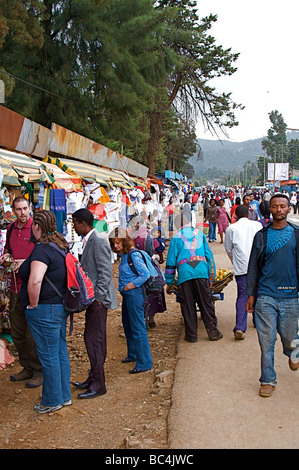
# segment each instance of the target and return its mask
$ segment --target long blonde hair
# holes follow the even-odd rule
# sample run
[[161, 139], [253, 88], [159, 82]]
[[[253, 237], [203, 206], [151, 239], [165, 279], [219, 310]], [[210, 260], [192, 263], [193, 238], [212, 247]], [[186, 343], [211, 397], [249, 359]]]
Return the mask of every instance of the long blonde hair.
[[42, 234], [38, 242], [45, 242], [47, 246], [51, 242], [55, 243], [59, 248], [64, 249], [68, 249], [69, 245], [63, 236], [57, 231], [57, 227], [56, 218], [53, 212], [46, 210], [41, 210], [34, 213], [33, 218], [33, 223], [37, 224], [41, 228]]

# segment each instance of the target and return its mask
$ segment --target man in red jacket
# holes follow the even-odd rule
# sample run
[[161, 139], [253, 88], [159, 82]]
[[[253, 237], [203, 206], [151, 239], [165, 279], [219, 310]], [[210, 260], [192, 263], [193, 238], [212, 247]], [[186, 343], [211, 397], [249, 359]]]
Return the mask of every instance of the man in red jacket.
[[15, 345], [19, 355], [19, 361], [24, 370], [9, 377], [13, 381], [20, 381], [27, 380], [26, 387], [33, 388], [40, 386], [43, 380], [42, 369], [37, 353], [35, 343], [25, 318], [25, 313], [20, 304], [20, 295], [21, 281], [18, 275], [18, 270], [23, 261], [30, 255], [34, 247], [34, 243], [31, 240], [32, 234], [31, 230], [32, 222], [29, 205], [27, 199], [23, 197], [18, 197], [13, 200], [12, 207], [13, 213], [16, 217], [16, 221], [8, 226], [7, 231], [7, 238], [2, 261], [10, 254], [17, 263], [17, 267], [15, 271], [16, 276], [16, 286], [14, 280], [14, 276], [12, 276], [11, 282], [9, 312], [12, 339]]

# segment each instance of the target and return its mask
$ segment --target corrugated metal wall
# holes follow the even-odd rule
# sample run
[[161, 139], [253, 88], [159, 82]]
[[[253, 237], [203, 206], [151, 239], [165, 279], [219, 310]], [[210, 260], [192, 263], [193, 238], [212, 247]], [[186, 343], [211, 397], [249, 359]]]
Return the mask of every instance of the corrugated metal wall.
[[54, 123], [49, 129], [14, 112], [4, 106], [0, 106], [0, 146], [44, 159], [47, 155], [52, 153], [89, 163], [114, 170], [122, 171], [136, 177], [146, 179], [148, 174], [148, 168], [138, 163], [133, 160], [119, 154], [98, 143], [73, 132]]
[[54, 135], [51, 145], [50, 150], [61, 155], [72, 157], [72, 158], [90, 163], [94, 163], [103, 167], [126, 172], [131, 175], [146, 179], [148, 172], [148, 168], [133, 160], [119, 154], [98, 143], [84, 137], [58, 125], [53, 122], [52, 127]]

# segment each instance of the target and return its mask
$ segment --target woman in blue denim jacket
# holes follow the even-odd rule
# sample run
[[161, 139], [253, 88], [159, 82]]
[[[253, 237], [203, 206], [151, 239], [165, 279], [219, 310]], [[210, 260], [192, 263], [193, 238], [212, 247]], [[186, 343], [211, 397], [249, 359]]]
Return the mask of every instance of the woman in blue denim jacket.
[[131, 375], [152, 369], [152, 361], [149, 344], [144, 315], [144, 310], [145, 296], [143, 284], [148, 280], [151, 275], [156, 276], [157, 274], [151, 263], [150, 257], [144, 252], [142, 252], [148, 262], [146, 266], [141, 255], [137, 250], [132, 253], [132, 261], [137, 272], [136, 276], [128, 264], [128, 253], [135, 247], [134, 242], [125, 229], [118, 227], [110, 233], [109, 238], [112, 251], [122, 256], [119, 267], [119, 291], [123, 297], [122, 308], [122, 318], [127, 344], [127, 357], [122, 361], [123, 363], [136, 362], [135, 367], [129, 371]]
[[36, 344], [38, 354], [43, 370], [43, 386], [41, 403], [35, 404], [35, 412], [46, 413], [58, 410], [63, 406], [71, 405], [70, 376], [70, 366], [66, 338], [66, 326], [68, 314], [64, 308], [61, 298], [47, 281], [45, 275], [52, 281], [63, 296], [66, 292], [67, 280], [67, 275], [64, 257], [49, 243], [54, 243], [61, 249], [68, 250], [68, 244], [62, 235], [57, 232], [55, 215], [50, 211], [42, 210], [35, 213], [33, 217], [32, 231], [37, 241], [32, 253], [23, 263], [20, 268], [19, 273], [22, 283], [20, 295], [21, 302], [25, 312], [26, 319]]

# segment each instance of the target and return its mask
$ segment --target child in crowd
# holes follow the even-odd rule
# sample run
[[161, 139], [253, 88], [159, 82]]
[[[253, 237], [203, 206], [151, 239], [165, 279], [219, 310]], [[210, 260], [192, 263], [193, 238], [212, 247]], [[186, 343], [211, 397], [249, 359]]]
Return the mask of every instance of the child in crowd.
[[155, 249], [155, 255], [156, 253], [159, 257], [159, 264], [161, 264], [164, 262], [163, 253], [164, 252], [166, 247], [166, 243], [165, 239], [164, 232], [163, 228], [159, 226], [155, 226], [151, 231], [152, 236], [159, 242], [159, 247], [158, 245]]

